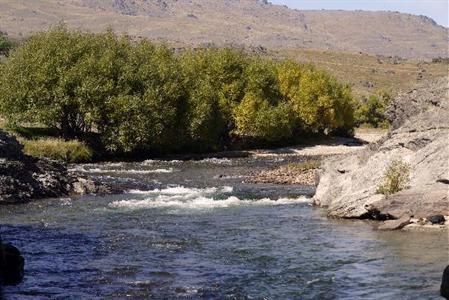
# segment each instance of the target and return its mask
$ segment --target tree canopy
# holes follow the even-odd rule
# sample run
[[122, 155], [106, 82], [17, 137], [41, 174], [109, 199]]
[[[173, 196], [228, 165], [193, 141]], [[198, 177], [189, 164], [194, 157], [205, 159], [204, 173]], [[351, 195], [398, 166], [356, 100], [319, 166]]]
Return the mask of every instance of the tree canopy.
[[114, 152], [137, 152], [208, 151], [221, 149], [233, 141], [248, 139], [271, 143], [290, 140], [301, 135], [344, 132], [350, 132], [354, 125], [354, 105], [349, 88], [325, 72], [308, 65], [302, 65], [292, 61], [276, 61], [246, 54], [242, 50], [220, 49], [187, 50], [178, 54], [163, 45], [158, 45], [145, 40], [136, 42], [125, 36], [119, 36], [110, 31], [98, 34], [69, 30], [61, 25], [46, 32], [38, 33], [12, 52], [0, 67], [0, 114], [11, 122], [36, 122], [57, 130], [62, 138], [82, 138], [87, 135], [95, 134], [107, 150]]

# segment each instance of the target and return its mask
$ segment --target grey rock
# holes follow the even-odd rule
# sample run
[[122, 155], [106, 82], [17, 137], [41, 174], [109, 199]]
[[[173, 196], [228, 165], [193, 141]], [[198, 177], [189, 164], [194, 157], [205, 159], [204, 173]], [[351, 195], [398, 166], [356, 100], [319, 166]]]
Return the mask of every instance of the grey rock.
[[404, 216], [399, 219], [395, 220], [391, 220], [385, 221], [377, 228], [380, 230], [399, 230], [408, 225], [409, 223], [410, 225], [411, 220], [410, 216]]
[[[314, 204], [328, 208], [329, 216], [345, 218], [363, 218], [375, 212], [381, 217], [397, 219], [404, 215], [409, 215], [418, 218], [436, 214], [449, 215], [448, 183], [449, 165], [449, 114], [448, 81], [446, 77], [432, 82], [428, 82], [422, 87], [400, 96], [394, 101], [389, 110], [389, 116], [394, 126], [387, 137], [358, 152], [331, 158], [323, 162], [320, 180], [314, 199]], [[389, 196], [382, 195], [377, 193], [377, 188], [383, 180], [384, 173], [390, 162], [399, 158], [410, 165], [410, 188]]]
[[0, 204], [24, 202], [30, 199], [37, 198], [56, 197], [62, 195], [66, 195], [70, 189], [72, 179], [66, 168], [62, 165], [56, 162], [45, 159], [39, 159], [23, 155], [21, 158], [9, 159], [5, 159], [0, 162]]
[[9, 204], [22, 203], [34, 199], [56, 197], [72, 194], [103, 193], [116, 193], [121, 191], [117, 188], [114, 188], [110, 185], [103, 185], [102, 183], [68, 171], [65, 165], [58, 162], [45, 159], [40, 159], [23, 154], [22, 150], [23, 146], [12, 136], [0, 130], [0, 204]]

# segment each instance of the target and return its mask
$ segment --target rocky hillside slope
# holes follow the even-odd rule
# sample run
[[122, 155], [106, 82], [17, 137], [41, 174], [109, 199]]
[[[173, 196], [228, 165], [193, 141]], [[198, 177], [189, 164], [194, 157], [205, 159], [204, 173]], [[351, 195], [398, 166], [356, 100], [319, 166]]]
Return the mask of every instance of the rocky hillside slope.
[[302, 11], [290, 9], [284, 6], [274, 5], [265, 0], [66, 0], [0, 0], [0, 30], [8, 32], [13, 37], [25, 36], [34, 31], [40, 31], [63, 20], [71, 27], [95, 31], [103, 30], [109, 26], [120, 32], [124, 32], [133, 36], [141, 36], [182, 45], [203, 45], [212, 43], [218, 45], [264, 46], [270, 48], [302, 48], [356, 52], [362, 52], [377, 55], [396, 56], [411, 58], [427, 59], [442, 56], [447, 57], [448, 30], [427, 17], [391, 12], [341, 11]]
[[[390, 108], [388, 114], [393, 127], [387, 137], [380, 141], [359, 152], [345, 156], [335, 157], [326, 161], [324, 167], [314, 200], [316, 204], [327, 208], [330, 216], [345, 218], [390, 218], [397, 219], [405, 217], [423, 218], [436, 214], [449, 215], [449, 111], [448, 78], [444, 77], [438, 80], [424, 84], [421, 88], [413, 90], [398, 97]], [[377, 193], [377, 189], [384, 179], [385, 170], [392, 161], [400, 159], [410, 166], [410, 177], [409, 188], [388, 196]]]

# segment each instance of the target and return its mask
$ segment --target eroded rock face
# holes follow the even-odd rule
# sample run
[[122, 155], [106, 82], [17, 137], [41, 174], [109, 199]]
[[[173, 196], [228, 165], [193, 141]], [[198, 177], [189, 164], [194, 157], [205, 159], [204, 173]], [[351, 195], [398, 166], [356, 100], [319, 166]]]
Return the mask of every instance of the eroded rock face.
[[[315, 204], [328, 208], [330, 215], [335, 217], [350, 218], [363, 218], [371, 214], [396, 219], [406, 216], [413, 216], [417, 218], [438, 214], [449, 215], [449, 115], [448, 78], [442, 78], [419, 89], [400, 96], [390, 107], [389, 115], [393, 124], [393, 128], [386, 138], [357, 153], [344, 156], [334, 157], [324, 162], [320, 181], [314, 199]], [[377, 188], [383, 179], [384, 173], [391, 161], [399, 158], [410, 165], [410, 188], [389, 196], [385, 196], [377, 193]]]

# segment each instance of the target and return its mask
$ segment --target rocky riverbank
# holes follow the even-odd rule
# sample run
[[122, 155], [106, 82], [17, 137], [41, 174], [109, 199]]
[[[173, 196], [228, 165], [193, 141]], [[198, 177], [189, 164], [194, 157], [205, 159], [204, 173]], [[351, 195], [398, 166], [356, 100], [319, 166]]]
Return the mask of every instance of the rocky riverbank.
[[69, 172], [65, 166], [55, 161], [28, 156], [23, 153], [23, 146], [12, 136], [0, 130], [0, 204], [13, 204], [26, 202], [33, 199], [56, 197], [76, 194], [99, 193], [111, 193], [120, 192], [120, 188], [107, 185], [73, 172]]
[[297, 185], [312, 186], [316, 186], [318, 182], [318, 172], [320, 165], [320, 160], [311, 160], [301, 163], [292, 163], [281, 166], [274, 169], [269, 170], [265, 170], [260, 172], [250, 174], [249, 179], [245, 182], [254, 183], [286, 184], [288, 185], [293, 184]]
[[387, 130], [373, 129], [357, 129], [353, 138], [343, 137], [331, 137], [313, 140], [308, 143], [294, 146], [275, 149], [262, 149], [249, 152], [252, 157], [275, 157], [282, 161], [288, 157], [302, 157], [306, 159], [303, 163], [286, 163], [271, 169], [260, 171], [262, 172], [251, 172], [246, 182], [253, 183], [263, 183], [293, 185], [317, 186], [319, 179], [320, 162], [327, 157], [351, 153], [364, 149], [370, 143], [376, 142], [382, 138], [387, 134]]
[[[366, 218], [387, 220], [382, 226], [392, 229], [429, 224], [433, 216], [449, 216], [449, 114], [448, 80], [447, 77], [427, 83], [421, 87], [399, 96], [392, 104], [387, 113], [393, 128], [386, 137], [364, 149], [351, 154], [335, 156], [324, 161], [319, 184], [313, 200], [316, 205], [327, 208], [330, 217], [347, 218]], [[379, 187], [385, 179], [386, 171], [393, 161], [402, 161], [408, 166], [409, 174], [406, 189], [386, 195], [379, 192]], [[448, 225], [438, 225], [446, 228]]]

